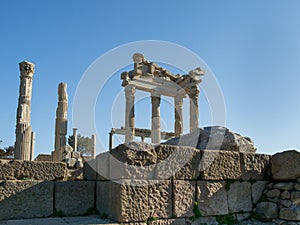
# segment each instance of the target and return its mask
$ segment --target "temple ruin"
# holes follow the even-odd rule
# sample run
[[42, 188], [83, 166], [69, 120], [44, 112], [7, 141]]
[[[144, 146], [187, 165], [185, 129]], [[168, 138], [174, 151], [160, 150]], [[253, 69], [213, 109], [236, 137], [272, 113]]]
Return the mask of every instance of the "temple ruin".
[[15, 147], [15, 151], [14, 158], [21, 160], [34, 160], [34, 147], [35, 135], [30, 124], [31, 103], [32, 89], [32, 80], [34, 73], [35, 69], [35, 65], [26, 61], [22, 61], [24, 62], [19, 63], [20, 75], [20, 80], [19, 95], [17, 112], [16, 121], [16, 128], [15, 132], [16, 136]]
[[[205, 73], [201, 68], [197, 68], [184, 75], [174, 75], [164, 68], [160, 67], [155, 62], [150, 62], [144, 58], [143, 54], [135, 53], [133, 56], [134, 66], [134, 70], [127, 72], [123, 72], [121, 75], [121, 79], [123, 80], [122, 85], [125, 89], [126, 104], [125, 115], [125, 127], [123, 132], [118, 133], [125, 133], [125, 142], [130, 142], [134, 141], [135, 133], [135, 114], [134, 110], [135, 94], [136, 90], [144, 91], [151, 93], [152, 114], [151, 137], [152, 143], [156, 144], [161, 142], [160, 113], [160, 109], [161, 97], [162, 95], [174, 98], [175, 120], [174, 129], [175, 136], [181, 136], [183, 133], [183, 111], [182, 107], [184, 98], [188, 96], [190, 100], [190, 133], [199, 127], [199, 112], [198, 99], [200, 90], [198, 85], [202, 80], [199, 78]], [[140, 134], [142, 137], [147, 135]]]

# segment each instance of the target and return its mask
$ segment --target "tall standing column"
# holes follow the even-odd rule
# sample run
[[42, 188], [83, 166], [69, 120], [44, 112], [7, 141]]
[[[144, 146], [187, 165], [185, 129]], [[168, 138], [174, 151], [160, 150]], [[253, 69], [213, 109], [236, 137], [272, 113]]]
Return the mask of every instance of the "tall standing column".
[[195, 86], [192, 86], [190, 92], [189, 96], [190, 100], [190, 132], [192, 132], [196, 130], [199, 126], [199, 109], [198, 102], [199, 92], [199, 88], [196, 84]]
[[161, 98], [159, 94], [154, 94], [151, 96], [152, 110], [152, 124], [151, 137], [152, 143], [157, 144], [161, 142], [161, 138], [160, 123], [160, 106]]
[[78, 136], [77, 131], [78, 129], [77, 128], [73, 128], [73, 151], [76, 152], [77, 152], [78, 148], [78, 137], [77, 134]]
[[183, 133], [183, 96], [181, 95], [177, 95], [174, 100], [175, 104], [175, 136], [178, 137], [182, 135]]
[[135, 119], [134, 108], [135, 90], [136, 92], [135, 86], [131, 85], [127, 85], [126, 87], [125, 85], [126, 106], [125, 119], [125, 143], [134, 141], [135, 132]]
[[55, 150], [53, 154], [53, 161], [62, 161], [63, 157], [63, 148], [66, 144], [67, 124], [68, 123], [67, 119], [68, 103], [67, 84], [65, 83], [60, 83], [58, 87], [58, 103], [56, 112], [55, 131]]
[[96, 135], [92, 135], [92, 159], [95, 159], [96, 155]]
[[22, 61], [24, 62], [19, 63], [20, 75], [20, 84], [19, 93], [18, 106], [16, 120], [16, 130], [15, 132], [16, 136], [15, 149], [15, 153], [14, 158], [21, 160], [33, 160], [33, 149], [34, 151], [32, 132], [32, 128], [30, 124], [31, 103], [32, 89], [32, 80], [34, 73], [35, 65], [26, 61]]

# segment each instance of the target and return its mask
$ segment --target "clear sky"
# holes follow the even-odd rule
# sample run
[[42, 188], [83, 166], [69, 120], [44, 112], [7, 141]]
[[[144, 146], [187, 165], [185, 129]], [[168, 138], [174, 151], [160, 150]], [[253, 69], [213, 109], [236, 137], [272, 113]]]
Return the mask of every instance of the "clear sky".
[[[55, 115], [57, 103], [57, 85], [62, 81], [68, 83], [69, 101], [69, 136], [72, 131], [72, 104], [77, 85], [87, 68], [100, 56], [111, 49], [127, 43], [143, 40], [159, 40], [173, 42], [192, 50], [204, 60], [214, 73], [223, 92], [226, 108], [226, 126], [234, 131], [252, 138], [258, 148], [258, 152], [271, 154], [286, 149], [300, 149], [299, 133], [300, 113], [300, 0], [253, 0], [249, 1], [231, 0], [222, 1], [210, 0], [173, 1], [169, 0], [161, 1], [127, 1], [103, 0], [91, 1], [52, 0], [47, 1], [33, 0], [22, 1], [2, 0], [0, 4], [0, 24], [1, 100], [0, 133], [1, 147], [13, 145], [15, 138], [15, 122], [19, 83], [19, 62], [26, 60], [36, 64], [36, 71], [33, 82], [33, 87], [31, 123], [36, 135], [36, 155], [40, 153], [49, 153], [53, 150]], [[111, 95], [104, 99], [96, 110], [96, 121], [99, 130], [98, 135], [104, 146], [98, 145], [98, 152], [107, 149], [107, 135], [111, 127], [109, 111], [105, 106], [109, 106], [117, 93], [122, 90], [119, 73], [114, 75], [106, 88]], [[137, 126], [147, 128], [150, 120], [150, 100], [145, 99], [137, 105]], [[211, 125], [206, 101], [200, 98], [201, 127]], [[173, 120], [167, 118], [170, 110], [167, 105], [162, 112], [167, 129], [171, 132]], [[92, 134], [83, 133], [86, 137]]]

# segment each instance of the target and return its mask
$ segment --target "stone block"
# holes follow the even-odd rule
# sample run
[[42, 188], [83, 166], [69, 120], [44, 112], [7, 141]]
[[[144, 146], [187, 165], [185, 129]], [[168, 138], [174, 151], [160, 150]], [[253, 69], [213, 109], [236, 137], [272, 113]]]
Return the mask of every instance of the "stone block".
[[271, 163], [271, 168], [273, 179], [278, 180], [287, 180], [296, 179], [300, 177], [300, 152], [294, 150], [291, 150], [279, 153], [278, 153], [272, 156]]
[[67, 171], [66, 164], [61, 162], [39, 161], [32, 161], [10, 160], [0, 160], [0, 180], [22, 180], [26, 179], [39, 180], [61, 180], [66, 179], [67, 175]]
[[236, 182], [232, 184], [231, 184], [229, 189], [227, 193], [228, 203], [229, 212], [238, 212], [242, 211], [244, 212], [248, 212], [252, 211], [251, 189], [251, 184], [248, 182]]
[[95, 182], [91, 181], [66, 181], [64, 182], [56, 182], [55, 185], [55, 206], [54, 206], [57, 211], [61, 211], [64, 215], [68, 216], [72, 216], [81, 215], [87, 213], [88, 209], [94, 207], [95, 186]]
[[221, 215], [223, 215], [228, 214], [227, 195], [225, 188], [224, 189], [225, 182], [218, 182], [202, 181], [198, 181], [197, 184], [197, 198], [198, 206], [202, 216]]
[[119, 222], [133, 222], [146, 221], [150, 217], [149, 210], [148, 187], [148, 182], [141, 180], [120, 180], [116, 181], [101, 181], [97, 182], [97, 188], [96, 199], [97, 208], [100, 213], [107, 213], [111, 219], [117, 220]]
[[241, 179], [246, 180], [254, 179], [255, 180], [262, 180], [266, 174], [269, 166], [271, 157], [270, 155], [262, 154], [240, 153], [241, 163], [241, 170], [242, 174]]
[[178, 218], [176, 219], [170, 219], [160, 220], [152, 221], [147, 224], [151, 225], [185, 225], [186, 223], [184, 218]]
[[196, 179], [199, 175], [199, 165], [201, 158], [201, 152], [195, 148], [182, 146], [160, 145], [155, 148], [157, 156], [157, 163], [155, 167], [155, 174], [154, 179], [169, 179], [173, 177], [180, 180], [191, 180]]
[[97, 172], [96, 174], [97, 168], [97, 164], [95, 159], [84, 163], [83, 170], [83, 178], [86, 180], [93, 181], [97, 180]]
[[194, 215], [193, 210], [194, 205], [195, 201], [196, 191], [196, 182], [194, 181], [174, 180], [173, 183], [173, 192], [174, 196], [173, 203], [173, 216], [176, 217], [190, 217]]
[[290, 197], [290, 192], [288, 191], [283, 191], [280, 196], [282, 200], [283, 199], [290, 199], [291, 195]]
[[43, 181], [45, 182], [37, 181], [1, 181], [0, 184], [0, 220], [17, 219], [25, 218], [46, 217], [50, 216], [53, 212], [53, 194], [54, 186], [53, 182], [49, 181]]
[[205, 150], [203, 151], [202, 152], [202, 158], [200, 164], [200, 171], [201, 179], [206, 180], [219, 180], [234, 179], [238, 179], [241, 177], [240, 156], [238, 152], [223, 151], [211, 150]]
[[81, 156], [80, 152], [78, 152], [72, 151], [71, 153], [71, 157], [76, 159], [80, 159], [81, 157]]
[[280, 191], [277, 189], [271, 189], [273, 190], [269, 190], [266, 194], [267, 197], [270, 198], [278, 198], [280, 195]]
[[281, 208], [279, 214], [279, 218], [281, 219], [293, 221], [300, 221], [300, 208], [298, 207], [291, 207], [289, 208]]
[[202, 217], [196, 220], [191, 222], [191, 225], [201, 225], [205, 224], [210, 225], [217, 225], [219, 224], [216, 219], [215, 217]]
[[291, 200], [293, 204], [299, 206], [300, 208], [300, 191], [292, 191], [291, 194]]
[[265, 188], [265, 187], [267, 183], [267, 181], [258, 181], [252, 184], [252, 201], [255, 205], [261, 197]]
[[294, 185], [294, 189], [297, 190], [299, 190], [300, 192], [300, 184], [299, 183], [295, 183]]
[[149, 185], [149, 212], [151, 217], [162, 218], [164, 219], [173, 217], [172, 216], [172, 184], [170, 180], [166, 181], [164, 181], [158, 180], [160, 181], [155, 181], [151, 182], [154, 184]]
[[294, 186], [294, 183], [292, 182], [281, 182], [276, 184], [272, 187], [274, 188], [282, 190], [292, 190]]
[[282, 206], [286, 207], [290, 207], [292, 205], [292, 201], [288, 200], [279, 200], [279, 202]]
[[278, 218], [278, 207], [276, 203], [268, 202], [261, 202], [257, 204], [256, 209], [256, 213], [258, 213], [261, 217], [263, 219], [274, 219]]

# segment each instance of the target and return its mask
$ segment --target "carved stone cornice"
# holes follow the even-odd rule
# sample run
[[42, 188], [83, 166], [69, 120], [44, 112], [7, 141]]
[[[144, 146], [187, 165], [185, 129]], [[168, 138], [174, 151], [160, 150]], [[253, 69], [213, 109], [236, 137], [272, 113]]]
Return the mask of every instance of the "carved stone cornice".
[[35, 71], [35, 66], [34, 64], [27, 61], [22, 61], [24, 62], [19, 63], [19, 67], [21, 76], [25, 76], [25, 77], [27, 76], [31, 78], [32, 78]]

